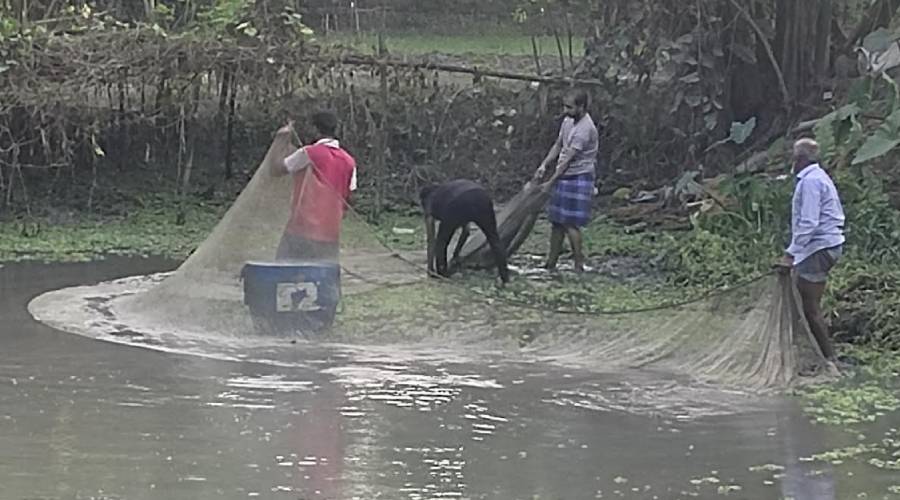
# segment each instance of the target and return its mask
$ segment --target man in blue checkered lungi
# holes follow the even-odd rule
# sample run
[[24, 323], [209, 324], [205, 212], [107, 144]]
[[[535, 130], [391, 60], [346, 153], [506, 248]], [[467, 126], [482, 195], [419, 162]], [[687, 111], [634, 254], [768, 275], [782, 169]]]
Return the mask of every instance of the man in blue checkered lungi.
[[556, 161], [556, 167], [552, 178], [557, 179], [548, 208], [548, 217], [552, 225], [550, 249], [545, 268], [555, 269], [566, 235], [572, 247], [576, 273], [584, 270], [584, 257], [581, 230], [590, 220], [594, 189], [599, 138], [598, 131], [587, 109], [589, 102], [589, 95], [584, 90], [576, 89], [569, 92], [563, 99], [565, 115], [557, 139], [535, 173], [536, 180], [542, 178], [551, 162]]

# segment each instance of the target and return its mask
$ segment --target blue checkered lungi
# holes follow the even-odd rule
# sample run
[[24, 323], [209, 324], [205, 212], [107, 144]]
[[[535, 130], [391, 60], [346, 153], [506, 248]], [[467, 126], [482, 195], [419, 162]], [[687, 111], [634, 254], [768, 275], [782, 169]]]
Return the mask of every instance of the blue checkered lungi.
[[548, 216], [550, 221], [555, 224], [579, 227], [583, 227], [587, 225], [590, 219], [594, 189], [595, 176], [592, 172], [561, 178], [556, 182], [548, 207]]

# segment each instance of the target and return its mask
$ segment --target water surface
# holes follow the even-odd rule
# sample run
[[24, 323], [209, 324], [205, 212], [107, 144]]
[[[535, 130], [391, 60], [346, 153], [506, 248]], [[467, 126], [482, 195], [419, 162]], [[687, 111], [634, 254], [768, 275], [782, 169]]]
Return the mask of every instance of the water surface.
[[[46, 290], [171, 269], [176, 263], [154, 260], [113, 259], [88, 264], [8, 264], [0, 269], [0, 483], [3, 499], [210, 499], [214, 498], [331, 499], [480, 499], [697, 498], [798, 499], [899, 498], [888, 490], [900, 481], [889, 472], [852, 459], [837, 466], [805, 459], [815, 453], [860, 442], [856, 434], [811, 424], [791, 399], [762, 400], [755, 411], [695, 418], [675, 404], [649, 404], [641, 392], [654, 383], [661, 395], [672, 381], [656, 380], [654, 374], [605, 375], [525, 363], [466, 364], [454, 361], [419, 363], [343, 350], [285, 344], [296, 352], [290, 367], [259, 360], [227, 361], [118, 345], [53, 330], [32, 320], [25, 307], [30, 299]], [[878, 440], [890, 422], [869, 430], [868, 440]]]

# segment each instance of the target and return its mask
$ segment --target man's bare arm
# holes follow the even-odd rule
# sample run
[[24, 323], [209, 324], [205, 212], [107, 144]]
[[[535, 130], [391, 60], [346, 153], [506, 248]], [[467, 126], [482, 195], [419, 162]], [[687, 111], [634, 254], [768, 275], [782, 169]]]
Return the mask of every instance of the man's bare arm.
[[570, 151], [565, 151], [561, 154], [560, 159], [555, 172], [552, 177], [554, 180], [559, 177], [563, 176], [568, 169], [573, 158], [574, 158], [575, 150], [568, 150]]
[[557, 137], [557, 138], [544, 160], [543, 159], [542, 164], [545, 168], [558, 158], [561, 152], [562, 148], [561, 138]]
[[294, 135], [292, 122], [277, 131], [264, 160], [264, 164], [269, 170], [270, 174], [276, 177], [287, 175], [289, 171], [285, 163], [285, 159], [296, 151], [297, 147], [293, 145], [292, 140]]

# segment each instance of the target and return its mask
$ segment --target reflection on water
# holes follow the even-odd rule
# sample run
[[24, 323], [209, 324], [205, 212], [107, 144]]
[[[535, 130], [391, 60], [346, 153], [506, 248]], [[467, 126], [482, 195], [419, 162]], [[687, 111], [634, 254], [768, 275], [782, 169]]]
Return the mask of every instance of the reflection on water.
[[48, 267], [15, 265], [0, 269], [0, 459], [2, 499], [210, 499], [214, 498], [355, 499], [470, 499], [694, 498], [803, 499], [892, 498], [887, 489], [896, 481], [891, 474], [862, 463], [829, 465], [800, 458], [855, 442], [856, 436], [809, 424], [791, 403], [772, 399], [743, 414], [707, 412], [700, 417], [680, 385], [644, 374], [605, 376], [531, 364], [468, 365], [451, 361], [416, 363], [382, 350], [372, 355], [292, 348], [293, 363], [274, 364], [251, 356], [226, 361], [125, 347], [56, 332], [31, 321], [23, 308], [28, 298], [44, 289], [114, 277], [124, 271], [146, 272], [159, 263], [111, 263]]
[[808, 443], [825, 441], [822, 430], [816, 427], [802, 426], [798, 422], [778, 415], [778, 432], [783, 451], [783, 474], [777, 474], [772, 478], [780, 481], [780, 490], [782, 495], [797, 500], [837, 500], [835, 485], [834, 471], [830, 465], [805, 460], [801, 458], [815, 452], [799, 440]]

